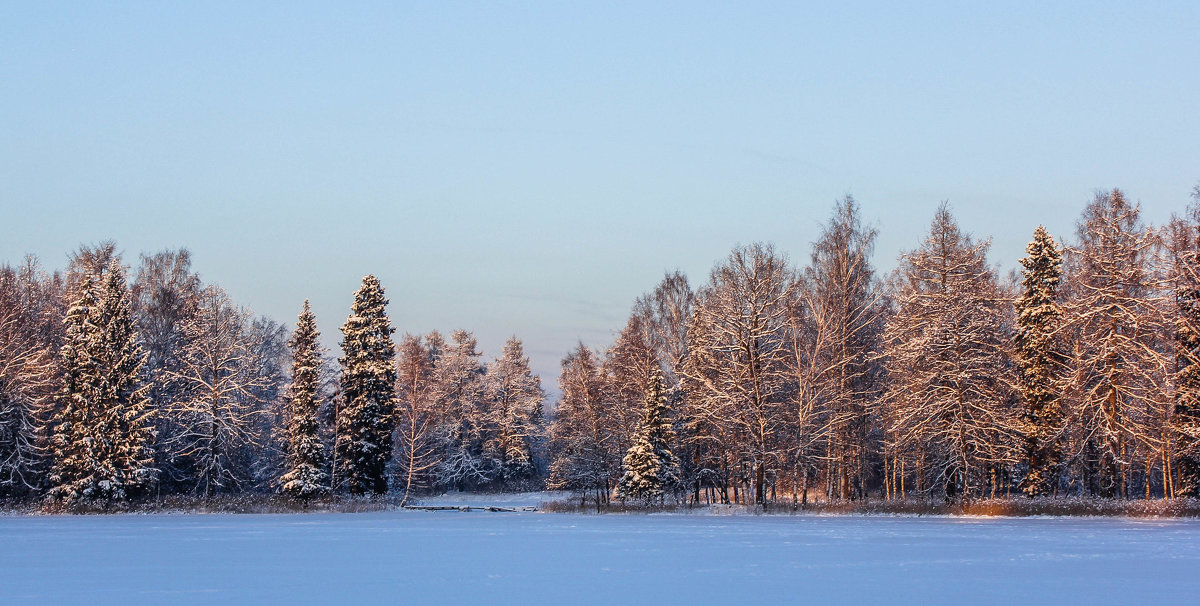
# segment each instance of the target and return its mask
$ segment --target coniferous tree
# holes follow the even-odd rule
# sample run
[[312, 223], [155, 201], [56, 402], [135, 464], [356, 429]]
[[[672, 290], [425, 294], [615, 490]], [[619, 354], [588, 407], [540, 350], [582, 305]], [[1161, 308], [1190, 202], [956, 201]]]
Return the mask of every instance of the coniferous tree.
[[66, 343], [62, 351], [63, 384], [59, 414], [53, 423], [54, 466], [50, 474], [50, 498], [68, 502], [87, 500], [123, 500], [134, 496], [154, 481], [156, 475], [151, 445], [155, 431], [151, 424], [152, 410], [141, 377], [144, 356], [137, 342], [123, 270], [115, 257], [107, 267], [99, 290], [91, 276], [83, 278], [77, 299], [68, 312]]
[[394, 425], [394, 394], [397, 373], [394, 363], [395, 349], [391, 336], [394, 331], [385, 310], [388, 301], [384, 295], [384, 289], [374, 275], [363, 277], [361, 288], [356, 292], [350, 315], [343, 326], [341, 395], [342, 401], [338, 414], [336, 447], [339, 478], [352, 494], [383, 493], [387, 490], [386, 467], [392, 456], [392, 436]]
[[287, 429], [286, 446], [288, 471], [280, 478], [281, 491], [305, 501], [328, 492], [329, 477], [326, 472], [328, 457], [319, 432], [319, 410], [321, 402], [321, 367], [319, 336], [314, 315], [306, 299], [295, 330], [288, 344], [292, 353], [292, 375], [287, 397]]
[[1020, 261], [1025, 270], [1022, 282], [1022, 294], [1016, 301], [1015, 360], [1017, 364], [1019, 390], [1025, 406], [1020, 423], [1028, 472], [1021, 488], [1030, 497], [1052, 494], [1057, 481], [1056, 470], [1061, 458], [1059, 437], [1064, 421], [1061, 400], [1066, 359], [1059, 337], [1064, 313], [1058, 303], [1058, 290], [1062, 275], [1062, 258], [1060, 249], [1044, 227], [1039, 225], [1026, 249], [1027, 256]]
[[665, 492], [678, 486], [680, 478], [680, 463], [669, 447], [674, 438], [661, 371], [655, 371], [650, 382], [645, 398], [645, 406], [643, 420], [635, 435], [634, 441], [623, 460], [624, 473], [618, 484], [618, 494], [623, 499], [641, 499], [648, 503], [662, 503]]

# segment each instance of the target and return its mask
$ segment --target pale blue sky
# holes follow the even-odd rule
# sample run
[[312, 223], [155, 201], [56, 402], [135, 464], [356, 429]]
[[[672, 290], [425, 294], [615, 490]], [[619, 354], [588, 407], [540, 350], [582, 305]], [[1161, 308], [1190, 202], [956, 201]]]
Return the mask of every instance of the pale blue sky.
[[474, 329], [489, 357], [514, 332], [525, 340], [537, 369], [552, 382], [561, 357], [578, 339], [606, 346], [636, 297], [676, 266], [698, 283], [733, 244], [767, 239], [801, 262], [836, 197], [852, 192], [881, 232], [876, 265], [890, 269], [899, 250], [915, 247], [940, 201], [948, 198], [965, 229], [994, 238], [993, 261], [1012, 268], [1038, 222], [1065, 237], [1094, 189], [1124, 187], [1156, 223], [1183, 208], [1200, 169], [1200, 3], [947, 3], [907, 9], [891, 3], [528, 3], [328, 4], [206, 3], [84, 4], [6, 2], [0, 12], [0, 261], [15, 262], [30, 251], [55, 268], [78, 243], [116, 238], [131, 262], [139, 252], [190, 246], [203, 277], [226, 287], [237, 301], [290, 324], [305, 297], [311, 298], [328, 344], [334, 344], [360, 276], [372, 271], [384, 282], [399, 331]]

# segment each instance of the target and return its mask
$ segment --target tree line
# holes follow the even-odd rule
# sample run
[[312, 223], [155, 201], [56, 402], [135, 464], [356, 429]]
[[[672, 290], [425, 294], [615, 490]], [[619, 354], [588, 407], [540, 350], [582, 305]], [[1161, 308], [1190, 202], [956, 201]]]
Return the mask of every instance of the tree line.
[[130, 283], [115, 244], [107, 243], [74, 251], [66, 272], [46, 272], [32, 256], [19, 266], [0, 267], [0, 496], [41, 498], [59, 504], [109, 503], [176, 494], [204, 496], [277, 491], [305, 500], [335, 493], [378, 494], [395, 487], [408, 493], [433, 490], [515, 490], [541, 487], [544, 470], [543, 391], [518, 338], [509, 339], [498, 359], [485, 363], [470, 331], [404, 337], [396, 347], [383, 287], [373, 275], [365, 277], [342, 329], [341, 355], [335, 361], [321, 347], [315, 318], [306, 300], [293, 331], [237, 305], [217, 285], [206, 285], [193, 270], [186, 249], [143, 255], [135, 278]]
[[767, 243], [736, 247], [694, 291], [683, 274], [672, 273], [639, 300], [612, 348], [600, 353], [581, 344], [562, 361], [562, 396], [550, 428], [550, 486], [591, 492], [601, 502], [620, 491], [647, 425], [640, 401], [662, 376], [671, 451], [640, 465], [662, 477], [649, 493], [695, 503], [861, 498], [963, 500], [1019, 494], [1031, 496], [1084, 495], [1114, 498], [1200, 496], [1200, 186], [1186, 212], [1161, 227], [1145, 226], [1138, 206], [1119, 190], [1097, 193], [1078, 221], [1074, 240], [1064, 246], [1042, 227], [1035, 228], [1019, 271], [1004, 276], [988, 259], [990, 242], [965, 233], [943, 203], [918, 247], [902, 253], [895, 271], [879, 276], [871, 262], [877, 231], [865, 225], [851, 196], [838, 202], [803, 266], [796, 266]]
[[411, 495], [440, 490], [487, 491], [549, 488], [578, 491], [597, 500], [704, 503], [927, 498], [957, 501], [1004, 495], [1084, 495], [1114, 498], [1200, 496], [1200, 186], [1186, 212], [1160, 227], [1144, 225], [1140, 208], [1119, 190], [1097, 193], [1079, 218], [1073, 240], [1063, 244], [1042, 227], [1035, 228], [1018, 272], [1004, 274], [988, 260], [990, 244], [963, 231], [943, 203], [917, 247], [900, 255], [897, 269], [882, 275], [871, 264], [877, 235], [850, 196], [838, 202], [802, 266], [765, 244], [738, 246], [695, 288], [677, 271], [640, 298], [612, 346], [600, 352], [581, 343], [562, 360], [559, 402], [551, 409], [518, 338], [509, 339], [498, 358], [485, 362], [470, 331], [405, 335], [396, 342], [383, 287], [373, 275], [363, 279], [342, 329], [341, 352], [335, 359], [322, 350], [316, 320], [306, 301], [293, 330], [251, 313], [194, 273], [186, 249], [143, 256], [131, 282], [113, 243], [80, 247], [64, 272], [46, 272], [34, 258], [0, 269], [0, 492], [64, 502], [125, 500], [153, 495], [282, 492], [304, 500], [338, 493]]

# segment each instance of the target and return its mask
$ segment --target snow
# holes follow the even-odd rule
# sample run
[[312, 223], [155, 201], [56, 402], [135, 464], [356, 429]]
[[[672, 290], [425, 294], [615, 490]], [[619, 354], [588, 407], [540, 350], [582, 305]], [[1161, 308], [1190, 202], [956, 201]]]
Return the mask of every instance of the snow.
[[569, 491], [533, 491], [529, 492], [489, 493], [450, 492], [437, 496], [431, 496], [412, 499], [412, 504], [423, 506], [464, 506], [483, 507], [487, 506], [508, 507], [539, 507], [548, 502], [574, 499], [578, 500], [578, 493]]
[[630, 603], [1039, 603], [1072, 604], [1191, 603], [1200, 585], [1200, 522], [1187, 520], [936, 518], [795, 516], [604, 515], [397, 511], [361, 514], [226, 515], [0, 516], [0, 604], [63, 604], [400, 603], [549, 604]]

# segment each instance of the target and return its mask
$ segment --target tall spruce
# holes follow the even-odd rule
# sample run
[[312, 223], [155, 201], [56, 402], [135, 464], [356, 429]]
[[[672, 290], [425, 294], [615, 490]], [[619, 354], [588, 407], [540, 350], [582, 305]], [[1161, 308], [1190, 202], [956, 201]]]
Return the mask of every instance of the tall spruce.
[[394, 363], [395, 349], [391, 336], [394, 331], [385, 310], [388, 301], [384, 295], [384, 290], [375, 276], [369, 275], [363, 278], [361, 287], [356, 293], [351, 313], [343, 326], [341, 394], [342, 398], [337, 420], [336, 450], [339, 480], [352, 494], [383, 493], [387, 490], [386, 466], [392, 455], [392, 436], [394, 425], [394, 393], [397, 374]]
[[1057, 467], [1062, 455], [1059, 440], [1064, 421], [1061, 399], [1065, 358], [1059, 334], [1063, 320], [1063, 311], [1058, 302], [1058, 291], [1062, 276], [1062, 254], [1052, 236], [1040, 225], [1026, 249], [1027, 256], [1020, 261], [1025, 270], [1022, 282], [1022, 293], [1015, 303], [1015, 360], [1017, 364], [1019, 389], [1024, 405], [1020, 423], [1028, 472], [1020, 489], [1028, 496], [1042, 496], [1053, 493], [1057, 480]]
[[326, 472], [328, 456], [320, 436], [319, 413], [321, 402], [321, 359], [319, 345], [319, 334], [309, 301], [305, 300], [295, 331], [288, 343], [292, 356], [292, 374], [287, 399], [287, 471], [280, 479], [281, 490], [294, 497], [306, 501], [328, 492], [329, 477]]
[[645, 397], [645, 408], [643, 420], [623, 461], [624, 473], [618, 484], [618, 495], [623, 499], [640, 499], [648, 503], [662, 503], [666, 491], [678, 486], [680, 478], [680, 462], [670, 447], [674, 437], [661, 370], [655, 370]]
[[137, 342], [123, 270], [115, 257], [104, 271], [99, 289], [92, 275], [84, 277], [76, 299], [66, 317], [66, 342], [60, 353], [63, 372], [60, 409], [52, 424], [53, 467], [49, 477], [51, 498], [65, 502], [125, 500], [138, 494], [156, 479], [152, 448], [154, 429], [151, 423], [152, 411], [146, 388], [140, 381], [145, 357]]

